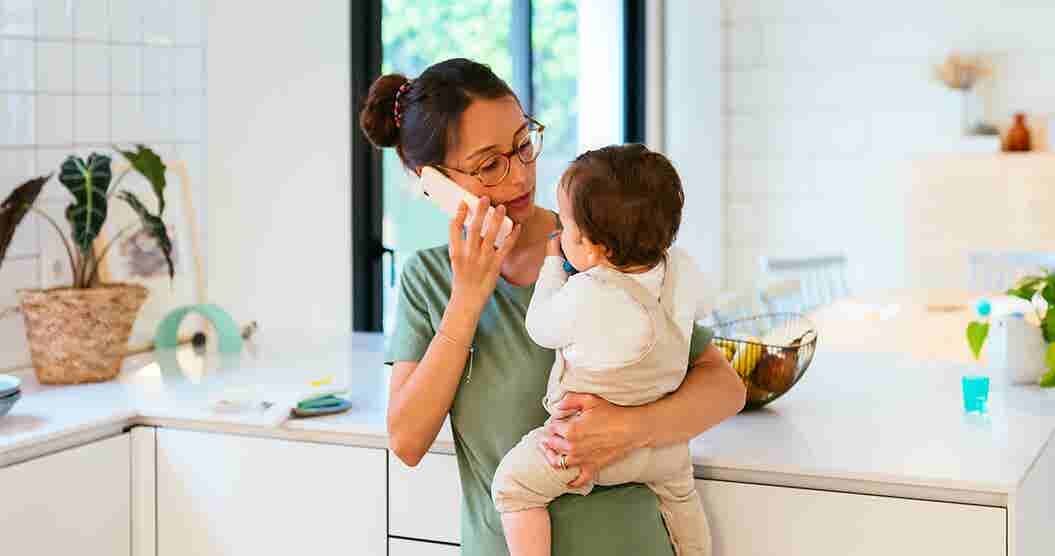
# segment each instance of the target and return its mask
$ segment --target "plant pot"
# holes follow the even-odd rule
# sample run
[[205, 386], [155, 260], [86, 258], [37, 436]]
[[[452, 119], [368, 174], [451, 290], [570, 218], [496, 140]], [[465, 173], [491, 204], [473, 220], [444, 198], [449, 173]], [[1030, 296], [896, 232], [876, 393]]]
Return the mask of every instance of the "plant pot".
[[88, 289], [59, 288], [46, 290], [19, 290], [19, 294], [33, 366], [39, 381], [46, 384], [72, 384], [110, 380], [120, 372], [130, 334], [138, 313], [147, 296], [147, 288], [132, 284], [107, 284], [102, 286]]

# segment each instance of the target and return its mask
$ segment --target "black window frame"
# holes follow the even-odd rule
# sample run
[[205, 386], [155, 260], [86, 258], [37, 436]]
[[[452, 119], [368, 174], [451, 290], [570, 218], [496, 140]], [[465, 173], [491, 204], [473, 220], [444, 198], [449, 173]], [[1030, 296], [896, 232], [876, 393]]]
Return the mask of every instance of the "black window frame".
[[[382, 40], [382, 0], [353, 0], [350, 12], [351, 159], [352, 269], [352, 322], [354, 331], [382, 332], [384, 309], [384, 259], [387, 254], [394, 269], [394, 252], [383, 244], [383, 193], [381, 152], [372, 146], [359, 128], [358, 115], [370, 85], [379, 77], [383, 59]], [[645, 142], [646, 93], [645, 13], [647, 0], [623, 0], [624, 18], [624, 142]], [[533, 59], [531, 32], [532, 0], [513, 0], [511, 43], [514, 63], [512, 86], [530, 113], [534, 106]]]

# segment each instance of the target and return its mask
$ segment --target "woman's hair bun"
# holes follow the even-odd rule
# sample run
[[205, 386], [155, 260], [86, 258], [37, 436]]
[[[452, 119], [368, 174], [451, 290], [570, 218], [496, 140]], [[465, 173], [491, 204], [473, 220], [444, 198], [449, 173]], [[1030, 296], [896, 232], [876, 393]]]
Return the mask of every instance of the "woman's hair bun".
[[378, 78], [371, 86], [359, 116], [360, 127], [371, 143], [377, 147], [393, 147], [399, 143], [399, 129], [396, 124], [394, 108], [397, 93], [400, 87], [408, 82], [408, 78], [401, 74], [387, 74]]

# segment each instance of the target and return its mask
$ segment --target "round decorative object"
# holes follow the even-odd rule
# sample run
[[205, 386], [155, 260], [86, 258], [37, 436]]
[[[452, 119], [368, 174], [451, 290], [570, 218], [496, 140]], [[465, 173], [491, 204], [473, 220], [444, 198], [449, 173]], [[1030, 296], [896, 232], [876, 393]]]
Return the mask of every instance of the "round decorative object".
[[219, 351], [224, 354], [236, 354], [242, 351], [243, 340], [237, 324], [227, 312], [215, 304], [201, 304], [181, 307], [170, 312], [159, 324], [155, 336], [155, 346], [160, 349], [165, 348], [175, 348], [179, 346], [179, 340], [178, 333], [181, 322], [191, 313], [195, 313], [205, 318], [212, 324], [218, 339]]

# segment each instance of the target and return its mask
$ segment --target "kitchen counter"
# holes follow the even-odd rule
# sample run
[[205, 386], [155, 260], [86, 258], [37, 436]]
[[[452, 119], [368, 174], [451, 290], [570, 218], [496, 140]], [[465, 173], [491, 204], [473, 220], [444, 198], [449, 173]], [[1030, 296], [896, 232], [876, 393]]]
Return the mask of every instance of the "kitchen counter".
[[[959, 378], [969, 367], [955, 363], [925, 362], [893, 354], [826, 351], [822, 343], [810, 369], [796, 389], [763, 410], [738, 415], [693, 440], [692, 449], [698, 478], [1000, 506], [1006, 505], [1049, 443], [1055, 428], [1055, 391], [993, 383], [988, 417], [969, 417], [962, 414]], [[0, 423], [0, 467], [108, 436], [134, 424], [369, 447], [387, 447], [385, 416], [388, 374], [382, 363], [383, 337], [366, 333], [328, 340], [305, 337], [300, 333], [265, 332], [235, 361], [221, 361], [216, 355], [196, 356], [188, 349], [130, 358], [117, 380], [99, 384], [54, 387], [37, 384], [31, 372], [23, 373], [23, 398]], [[309, 390], [308, 381], [329, 376], [351, 390], [352, 411], [340, 415], [300, 420], [287, 420], [288, 409], [296, 398]], [[226, 396], [274, 403], [267, 411], [256, 405], [241, 413], [216, 411], [215, 402]], [[446, 425], [432, 448], [436, 452], [453, 453], [452, 435]]]

